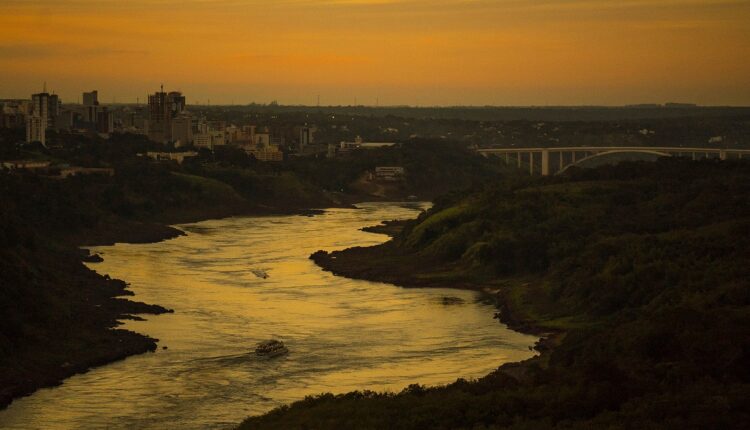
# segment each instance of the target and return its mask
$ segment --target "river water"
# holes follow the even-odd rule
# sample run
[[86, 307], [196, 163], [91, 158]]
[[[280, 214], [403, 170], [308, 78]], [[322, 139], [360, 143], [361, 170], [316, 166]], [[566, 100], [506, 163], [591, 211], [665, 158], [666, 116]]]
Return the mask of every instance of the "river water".
[[[425, 204], [372, 203], [360, 205], [360, 209], [331, 209], [318, 216], [239, 217], [180, 225], [188, 235], [156, 244], [120, 244], [92, 249], [104, 256], [104, 262], [89, 265], [98, 272], [131, 282], [136, 299], [173, 308], [176, 313], [146, 317], [148, 321], [128, 321], [123, 327], [160, 339], [158, 352], [135, 356], [67, 379], [61, 386], [40, 390], [0, 412], [0, 429], [122, 429], [175, 428], [186, 429], [231, 428], [244, 418], [311, 395], [327, 391], [338, 393], [359, 389], [399, 391], [411, 383], [434, 385], [483, 376], [505, 362], [520, 361], [533, 355], [529, 348], [537, 338], [511, 331], [493, 319], [493, 306], [482, 302], [476, 292], [444, 289], [406, 289], [387, 284], [347, 279], [322, 271], [307, 257], [315, 251], [374, 245], [387, 240], [386, 236], [358, 231], [362, 227], [376, 224], [383, 220], [415, 217]], [[287, 355], [271, 359], [257, 358], [252, 350], [257, 342], [272, 338], [282, 339], [291, 351]]]

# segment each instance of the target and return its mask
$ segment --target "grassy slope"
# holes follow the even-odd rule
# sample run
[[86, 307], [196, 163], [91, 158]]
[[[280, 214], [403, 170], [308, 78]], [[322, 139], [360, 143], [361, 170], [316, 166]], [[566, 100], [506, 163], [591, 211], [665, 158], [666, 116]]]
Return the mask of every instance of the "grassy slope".
[[750, 166], [742, 163], [688, 163], [672, 160], [652, 164], [634, 163], [587, 172], [573, 172], [570, 179], [555, 178], [493, 187], [439, 204], [389, 244], [313, 256], [324, 267], [340, 274], [416, 286], [458, 286], [496, 289], [505, 320], [517, 328], [558, 333], [542, 347], [542, 356], [519, 365], [510, 365], [476, 382], [460, 381], [447, 387], [428, 389], [413, 387], [398, 395], [367, 393], [313, 397], [244, 422], [240, 428], [571, 428], [747, 428], [750, 423], [750, 373], [745, 363], [750, 362], [750, 285], [750, 203]]

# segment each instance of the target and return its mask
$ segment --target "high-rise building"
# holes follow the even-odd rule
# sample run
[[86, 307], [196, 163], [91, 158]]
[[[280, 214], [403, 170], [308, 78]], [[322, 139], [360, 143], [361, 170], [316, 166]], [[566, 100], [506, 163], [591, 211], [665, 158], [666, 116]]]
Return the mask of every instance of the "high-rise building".
[[186, 104], [186, 98], [179, 92], [170, 92], [167, 97], [169, 105], [169, 107], [173, 117], [181, 113], [185, 110]]
[[32, 94], [32, 104], [31, 108], [32, 110], [32, 114], [36, 113], [43, 117], [47, 118], [49, 113], [49, 101], [50, 95], [44, 91], [44, 93]]
[[26, 141], [30, 143], [31, 142], [39, 142], [46, 146], [46, 125], [45, 121], [42, 117], [34, 115], [28, 115], [26, 122]]
[[96, 90], [89, 92], [84, 92], [83, 95], [83, 105], [86, 106], [94, 106], [99, 105], [98, 98], [98, 92], [99, 91]]
[[26, 126], [26, 119], [29, 113], [29, 100], [7, 100], [0, 105], [0, 128], [20, 128]]
[[306, 146], [313, 143], [313, 131], [312, 127], [302, 126], [299, 131], [299, 151], [300, 153], [304, 152]]
[[58, 131], [66, 130], [70, 130], [73, 125], [74, 120], [76, 114], [71, 110], [61, 110], [55, 119], [54, 128]]
[[161, 91], [160, 91], [148, 96], [149, 114], [149, 139], [159, 142], [164, 142], [168, 140], [167, 134], [169, 114], [169, 107], [167, 104], [167, 95], [163, 90], [163, 85]]
[[172, 131], [172, 120], [180, 114], [185, 112], [186, 101], [184, 96], [179, 92], [175, 92], [165, 93], [162, 86], [160, 91], [148, 96], [149, 108], [149, 138], [154, 141], [165, 142], [173, 140]]
[[114, 129], [114, 117], [113, 112], [104, 107], [98, 111], [96, 119], [96, 131], [100, 133], [107, 134], [113, 133]]
[[31, 111], [27, 118], [26, 125], [26, 142], [39, 142], [46, 146], [46, 129], [48, 125], [48, 116], [49, 94], [45, 92], [41, 93], [33, 94], [32, 97]]
[[48, 124], [47, 124], [49, 128], [55, 128], [56, 120], [60, 113], [60, 103], [59, 96], [55, 94], [50, 94], [48, 100]]
[[83, 93], [83, 121], [86, 128], [93, 129], [98, 127], [98, 116], [100, 109], [98, 98], [98, 93], [97, 89], [92, 91]]
[[180, 146], [188, 145], [193, 142], [192, 123], [192, 117], [188, 114], [184, 113], [176, 116], [171, 122], [171, 138], [175, 143], [179, 142]]

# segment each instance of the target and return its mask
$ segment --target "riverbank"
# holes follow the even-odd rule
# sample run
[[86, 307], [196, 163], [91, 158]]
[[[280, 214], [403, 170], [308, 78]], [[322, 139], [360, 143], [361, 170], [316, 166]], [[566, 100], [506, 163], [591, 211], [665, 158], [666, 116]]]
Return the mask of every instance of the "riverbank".
[[[228, 200], [227, 204], [192, 208], [161, 213], [160, 222], [140, 221], [106, 214], [92, 226], [84, 224], [68, 230], [35, 229], [12, 212], [3, 214], [7, 229], [14, 237], [25, 238], [15, 247], [0, 246], [0, 278], [7, 287], [1, 290], [0, 304], [9, 304], [3, 307], [3, 330], [0, 335], [0, 409], [5, 408], [16, 398], [28, 395], [40, 388], [58, 385], [70, 376], [135, 355], [156, 351], [158, 340], [130, 331], [117, 328], [122, 320], [142, 317], [134, 315], [154, 315], [173, 311], [158, 305], [151, 305], [121, 298], [133, 295], [125, 282], [100, 275], [86, 267], [82, 262], [97, 263], [97, 256], [89, 254], [85, 247], [129, 243], [154, 243], [185, 235], [182, 231], [167, 224], [187, 223], [233, 216], [283, 214], [316, 215], [320, 210], [288, 205], [276, 208]], [[0, 245], [11, 244], [14, 239], [0, 235]]]
[[[551, 336], [558, 338], [562, 333], [558, 327], [546, 325], [544, 321], [533, 317], [516, 299], [522, 296], [519, 292], [530, 285], [529, 279], [492, 280], [478, 281], [447, 270], [437, 262], [428, 258], [421, 258], [402, 251], [395, 242], [391, 241], [378, 246], [368, 247], [356, 247], [334, 252], [318, 251], [309, 257], [324, 270], [339, 276], [376, 282], [388, 283], [407, 288], [445, 288], [474, 290], [493, 300], [498, 310], [497, 315], [501, 323], [516, 331], [543, 337], [535, 348], [540, 352], [548, 350], [550, 345], [554, 343], [546, 339]], [[362, 229], [366, 231], [381, 234], [395, 235], [395, 229], [402, 228], [411, 221], [392, 221], [383, 226], [375, 226]]]
[[518, 429], [563, 427], [574, 429], [631, 427], [676, 429], [745, 428], [749, 425], [750, 374], [746, 370], [750, 340], [744, 334], [750, 326], [750, 304], [747, 293], [750, 239], [749, 170], [744, 162], [661, 160], [655, 163], [629, 163], [587, 171], [573, 171], [566, 177], [541, 178], [491, 186], [441, 202], [383, 246], [313, 253], [313, 261], [335, 274], [414, 287], [454, 287], [486, 290], [497, 297], [502, 320], [515, 330], [553, 335], [536, 346], [541, 355], [516, 365], [507, 365], [477, 381], [460, 380], [443, 387], [412, 387], [399, 393], [356, 392], [315, 396], [243, 422], [240, 429], [301, 428], [339, 429], [353, 423], [367, 423], [368, 428], [499, 428]]
[[[333, 387], [342, 392], [362, 386], [378, 389], [401, 389], [416, 380], [432, 385], [452, 382], [451, 375], [482, 376], [495, 368], [496, 354], [507, 355], [505, 361], [518, 361], [534, 354], [526, 348], [537, 339], [510, 331], [492, 319], [493, 306], [470, 291], [409, 289], [332, 276], [307, 259], [317, 248], [329, 249], [382, 243], [386, 236], [363, 233], [357, 229], [388, 219], [415, 217], [414, 205], [372, 203], [361, 205], [359, 210], [333, 209], [320, 216], [285, 216], [235, 217], [179, 226], [189, 233], [186, 237], [144, 246], [119, 245], [94, 249], [105, 261], [88, 267], [129, 282], [137, 300], [174, 307], [176, 313], [120, 327], [160, 339], [156, 353], [137, 356], [66, 380], [62, 387], [42, 390], [29, 398], [19, 399], [0, 415], [0, 427], [12, 429], [35, 428], [159, 428], [173, 426], [192, 429], [211, 428], [242, 420], [250, 412], [261, 413]], [[290, 355], [269, 362], [256, 357], [252, 349], [256, 342], [279, 337], [289, 347]], [[259, 277], [252, 270], [262, 269], [269, 277]], [[404, 349], [403, 338], [411, 339]], [[361, 333], [353, 341], [351, 333]]]
[[[553, 348], [561, 342], [565, 335], [565, 329], [554, 323], [549, 324], [529, 312], [529, 305], [521, 302], [520, 298], [524, 297], [523, 290], [528, 289], [532, 282], [539, 282], [540, 278], [531, 279], [523, 278], [502, 280], [482, 281], [472, 280], [445, 270], [439, 262], [416, 258], [413, 254], [405, 252], [392, 240], [381, 245], [370, 247], [358, 247], [332, 252], [319, 251], [309, 256], [319, 267], [336, 275], [354, 279], [388, 283], [407, 288], [448, 288], [467, 289], [476, 291], [492, 301], [496, 308], [495, 318], [510, 329], [521, 333], [539, 336], [539, 340], [532, 348], [540, 354], [524, 361], [503, 364], [496, 371], [517, 380], [523, 380], [528, 377], [529, 369], [547, 361]], [[378, 225], [365, 227], [360, 230], [376, 234], [383, 234], [393, 238], [399, 237], [406, 227], [415, 224], [415, 220], [388, 220]]]
[[386, 220], [377, 225], [364, 227], [360, 230], [367, 232], [378, 234], [383, 234], [388, 236], [392, 238], [398, 235], [403, 229], [411, 220]]
[[[139, 318], [135, 315], [156, 315], [173, 311], [162, 306], [147, 304], [122, 298], [132, 295], [125, 282], [100, 275], [84, 266], [82, 259], [90, 260], [88, 253], [66, 245], [56, 245], [50, 248], [36, 245], [23, 250], [24, 256], [14, 262], [8, 260], [13, 257], [3, 252], [4, 281], [16, 281], [7, 285], [6, 294], [25, 294], [23, 302], [31, 304], [5, 310], [2, 338], [3, 356], [0, 360], [0, 409], [11, 403], [13, 399], [30, 394], [40, 388], [57, 385], [66, 378], [94, 367], [120, 360], [132, 355], [156, 350], [158, 340], [129, 331], [117, 328], [121, 320]], [[34, 285], [33, 291], [22, 287], [30, 276]], [[27, 269], [22, 260], [34, 259], [35, 267]]]

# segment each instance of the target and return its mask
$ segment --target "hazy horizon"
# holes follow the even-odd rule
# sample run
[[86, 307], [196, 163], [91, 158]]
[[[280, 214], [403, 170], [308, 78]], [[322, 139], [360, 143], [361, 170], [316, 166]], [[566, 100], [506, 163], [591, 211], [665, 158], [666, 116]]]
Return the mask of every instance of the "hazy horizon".
[[[282, 108], [352, 108], [375, 109], [590, 109], [647, 108], [750, 108], [750, 104], [696, 104], [689, 101], [681, 102], [664, 102], [621, 104], [538, 105], [502, 105], [480, 104], [446, 104], [440, 105], [376, 104], [326, 104], [282, 103], [277, 100], [272, 100], [268, 102], [260, 102], [254, 101], [237, 103], [210, 103], [195, 101], [191, 102], [188, 92], [187, 107], [195, 106], [206, 107], [245, 107], [260, 106], [267, 107], [274, 106]], [[100, 90], [99, 95], [99, 103], [103, 105], [129, 106], [136, 105], [147, 105], [147, 100], [145, 96], [131, 102], [118, 100], [113, 102], [103, 98]], [[73, 100], [67, 99], [61, 96], [61, 104], [66, 105], [82, 104], [80, 95]], [[30, 95], [15, 97], [6, 97], [0, 94], [0, 101], [7, 100], [28, 100]], [[48, 94], [56, 93], [52, 89], [47, 89]], [[165, 87], [165, 92], [174, 91]], [[37, 93], [43, 91], [41, 89], [33, 92]], [[677, 106], [667, 106], [673, 104]]]

